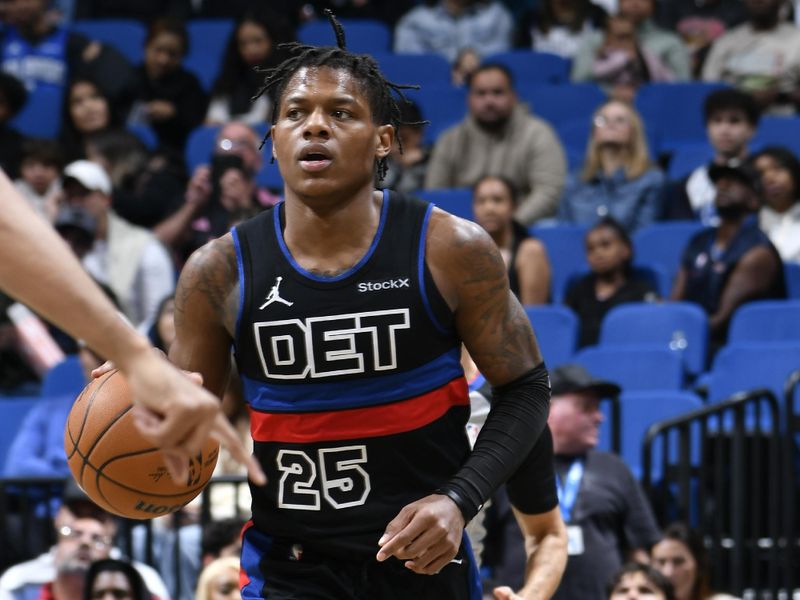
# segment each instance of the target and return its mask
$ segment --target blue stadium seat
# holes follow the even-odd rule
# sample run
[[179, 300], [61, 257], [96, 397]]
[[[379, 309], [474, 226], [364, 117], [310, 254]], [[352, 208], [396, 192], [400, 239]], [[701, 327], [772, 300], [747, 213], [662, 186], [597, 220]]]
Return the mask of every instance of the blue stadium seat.
[[50, 397], [66, 395], [72, 395], [77, 396], [82, 391], [86, 384], [84, 374], [77, 355], [69, 355], [60, 363], [51, 368], [45, 375], [42, 384], [40, 394], [43, 397]]
[[[623, 392], [620, 397], [621, 407], [621, 455], [638, 479], [642, 473], [642, 443], [649, 428], [655, 423], [680, 416], [704, 407], [703, 402], [696, 394], [687, 391], [658, 390], [654, 391], [631, 391]], [[660, 449], [658, 445], [651, 460], [655, 469], [651, 473], [656, 481], [661, 477]], [[694, 465], [699, 458], [699, 445], [695, 444], [694, 448], [697, 452], [694, 461]]]
[[615, 382], [625, 391], [658, 390], [677, 390], [682, 388], [684, 381], [683, 361], [679, 355], [666, 348], [654, 348], [650, 346], [609, 347], [601, 346], [583, 348], [575, 356], [575, 361], [583, 366], [596, 377]]
[[688, 372], [695, 375], [705, 371], [708, 343], [708, 319], [706, 313], [698, 306], [692, 303], [670, 302], [668, 303], [628, 303], [613, 308], [605, 317], [601, 326], [599, 345], [603, 347], [654, 345], [652, 346], [671, 350], [682, 356]]
[[[387, 52], [391, 51], [391, 31], [387, 24], [377, 20], [367, 19], [340, 19], [346, 35], [346, 43], [348, 50], [358, 53], [374, 54]], [[303, 43], [318, 46], [336, 46], [336, 40], [328, 19], [321, 19], [304, 23], [297, 31], [297, 39]]]
[[137, 65], [143, 61], [144, 47], [146, 36], [146, 29], [140, 22], [132, 19], [92, 19], [74, 21], [70, 26], [71, 30], [83, 34], [89, 38], [114, 47], [122, 53], [132, 64]]
[[722, 401], [737, 393], [758, 388], [767, 388], [773, 391], [780, 400], [783, 396], [783, 387], [790, 374], [800, 366], [800, 345], [796, 342], [783, 342], [763, 343], [745, 343], [729, 344], [721, 349], [715, 358], [707, 379], [708, 385], [708, 401], [713, 402]]
[[681, 82], [679, 83], [652, 83], [641, 86], [637, 92], [636, 105], [646, 124], [646, 129], [651, 130], [658, 142], [658, 146], [650, 149], [656, 154], [673, 150], [683, 145], [706, 142], [706, 134], [703, 113], [703, 103], [709, 92], [728, 86], [718, 83], [694, 82]]
[[473, 220], [474, 216], [472, 210], [472, 190], [468, 188], [455, 188], [451, 189], [441, 189], [419, 190], [415, 195], [422, 199], [432, 203], [441, 209], [452, 214], [466, 219]]
[[800, 155], [800, 118], [796, 117], [780, 116], [765, 116], [760, 119], [758, 128], [749, 145], [755, 152], [767, 146], [785, 146], [797, 155]]
[[158, 146], [158, 136], [154, 130], [150, 126], [143, 124], [131, 124], [127, 126], [128, 131], [136, 135], [139, 139], [146, 147], [149, 151], [155, 151]]
[[551, 368], [570, 362], [576, 350], [578, 330], [578, 319], [572, 310], [565, 306], [551, 305], [531, 305], [523, 307], [533, 327], [546, 364]]
[[800, 264], [794, 263], [784, 263], [784, 271], [788, 297], [792, 299], [800, 299]]
[[507, 67], [511, 72], [516, 84], [529, 83], [546, 83], [557, 84], [569, 82], [570, 61], [556, 54], [526, 50], [519, 50], [494, 54], [483, 58], [483, 64], [498, 63]]
[[230, 19], [202, 19], [187, 21], [187, 31], [189, 38], [189, 51], [184, 60], [183, 66], [196, 75], [205, 89], [210, 90], [221, 69], [229, 38], [234, 31], [234, 21]]
[[409, 54], [375, 53], [373, 56], [377, 61], [384, 76], [394, 84], [403, 85], [418, 85], [423, 86], [431, 84], [446, 85], [450, 83], [451, 79], [449, 62], [439, 54]]
[[703, 229], [703, 225], [698, 221], [669, 221], [654, 223], [644, 227], [634, 233], [633, 238], [635, 260], [639, 264], [658, 265], [665, 269], [669, 277], [673, 280], [680, 266], [680, 261], [684, 250], [690, 238], [696, 233]]
[[747, 303], [739, 307], [733, 315], [728, 336], [728, 343], [733, 344], [753, 342], [788, 342], [793, 341], [800, 344], [800, 300], [767, 300]]
[[405, 90], [407, 97], [418, 104], [424, 120], [429, 120], [430, 124], [425, 126], [424, 143], [433, 144], [446, 129], [459, 123], [465, 116], [467, 112], [465, 89], [452, 86], [448, 84], [425, 84], [418, 90]]
[[4, 469], [7, 455], [12, 443], [26, 416], [32, 407], [39, 401], [39, 397], [22, 397], [18, 398], [10, 397], [0, 397], [0, 436], [0, 470]]
[[670, 159], [667, 174], [668, 179], [673, 181], [682, 179], [687, 176], [697, 168], [709, 162], [714, 155], [714, 149], [707, 143], [694, 144], [682, 146], [676, 149]]
[[580, 225], [562, 225], [551, 226], [535, 226], [530, 229], [530, 233], [544, 244], [550, 263], [552, 275], [551, 290], [551, 300], [555, 303], [562, 303], [566, 283], [575, 273], [588, 270], [584, 241], [587, 227]]
[[527, 103], [533, 114], [553, 124], [571, 121], [577, 119], [589, 120], [592, 113], [606, 100], [606, 96], [596, 84], [590, 83], [583, 83], [556, 85], [547, 83], [539, 84], [520, 81], [516, 86], [517, 94], [520, 100]]
[[29, 93], [27, 101], [22, 109], [11, 122], [11, 125], [24, 135], [31, 137], [36, 137], [52, 139], [56, 138], [59, 134], [61, 126], [62, 104], [62, 90], [39, 86], [33, 92]]

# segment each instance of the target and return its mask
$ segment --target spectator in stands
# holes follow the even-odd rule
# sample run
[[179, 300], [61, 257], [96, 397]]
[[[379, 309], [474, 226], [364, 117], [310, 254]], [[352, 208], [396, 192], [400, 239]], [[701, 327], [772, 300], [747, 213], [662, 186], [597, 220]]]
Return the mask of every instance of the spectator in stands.
[[725, 342], [731, 317], [741, 304], [753, 300], [786, 297], [786, 291], [781, 258], [767, 236], [761, 231], [752, 215], [759, 209], [761, 189], [758, 174], [748, 163], [737, 167], [714, 165], [709, 169], [709, 177], [716, 186], [716, 206], [720, 221], [718, 226], [706, 229], [693, 236], [685, 248], [671, 296], [673, 300], [691, 301], [700, 305], [709, 314], [710, 350], [711, 357]]
[[119, 216], [135, 225], [151, 229], [158, 235], [160, 224], [180, 208], [187, 180], [183, 158], [168, 152], [150, 152], [136, 135], [124, 129], [101, 130], [87, 136], [85, 141], [87, 158], [103, 167], [112, 182], [112, 207]]
[[252, 126], [264, 124], [270, 120], [271, 106], [266, 94], [257, 95], [264, 82], [264, 73], [260, 70], [273, 67], [283, 61], [283, 52], [277, 49], [278, 44], [289, 41], [290, 37], [288, 26], [283, 23], [281, 18], [262, 9], [247, 13], [239, 19], [229, 39], [223, 60], [221, 71], [213, 85], [211, 93], [212, 98], [205, 119], [207, 124], [216, 124], [223, 125], [232, 120], [238, 120]]
[[72, 161], [86, 157], [86, 141], [88, 135], [103, 131], [121, 129], [125, 119], [123, 115], [94, 81], [84, 78], [78, 78], [71, 81], [64, 95], [60, 139], [66, 161]]
[[89, 568], [84, 586], [83, 600], [104, 600], [109, 597], [115, 600], [153, 600], [140, 574], [130, 562], [109, 558], [92, 562]]
[[497, 64], [486, 64], [475, 71], [468, 83], [468, 116], [460, 123], [444, 132], [436, 142], [428, 168], [425, 185], [428, 189], [463, 187], [472, 187], [484, 175], [503, 175], [514, 183], [520, 194], [520, 202], [516, 212], [516, 219], [525, 226], [555, 213], [566, 173], [566, 162], [562, 146], [552, 128], [544, 121], [529, 114], [525, 106], [518, 102], [511, 73], [507, 68]]
[[136, 19], [148, 24], [157, 19], [165, 17], [184, 20], [191, 16], [192, 6], [192, 0], [75, 0], [74, 19]]
[[102, 86], [103, 92], [116, 104], [127, 101], [132, 88], [131, 66], [119, 51], [110, 46], [91, 41], [82, 35], [68, 30], [54, 21], [49, 11], [50, 0], [10, 0], [6, 3], [6, 26], [0, 37], [1, 69], [20, 78], [32, 94], [42, 87], [58, 91], [66, 88], [68, 79], [89, 77]]
[[[35, 558], [9, 568], [0, 578], [0, 598], [11, 600], [28, 600], [32, 598], [55, 600], [74, 600], [83, 597], [85, 580], [91, 562], [108, 558], [113, 551], [113, 539], [116, 527], [112, 516], [90, 501], [73, 479], [69, 477], [63, 496], [63, 503], [53, 520], [58, 540], [50, 551]], [[153, 569], [145, 565], [134, 563], [135, 568], [140, 573], [153, 599], [168, 600], [169, 596], [161, 579]]]
[[764, 204], [759, 212], [759, 226], [767, 235], [780, 254], [784, 262], [800, 263], [800, 162], [791, 151], [783, 147], [769, 147], [762, 150], [754, 157], [753, 164], [760, 173]]
[[684, 523], [673, 523], [664, 530], [663, 539], [652, 548], [652, 566], [671, 582], [674, 589], [674, 600], [736, 600], [733, 596], [711, 592], [710, 575], [707, 553], [701, 537]]
[[722, 81], [727, 82], [753, 95], [761, 109], [771, 113], [794, 114], [800, 101], [800, 30], [793, 24], [780, 21], [783, 0], [745, 0], [744, 4], [748, 14], [748, 22], [728, 32], [714, 42], [704, 64], [702, 78], [706, 81]]
[[603, 418], [599, 405], [602, 398], [618, 395], [621, 389], [613, 383], [597, 379], [578, 364], [567, 364], [551, 371], [552, 400], [548, 422], [553, 438], [560, 507], [568, 532], [568, 562], [559, 588], [553, 598], [557, 600], [600, 600], [607, 597], [606, 584], [627, 558], [646, 560], [648, 551], [661, 538], [655, 519], [639, 485], [627, 466], [616, 455], [596, 450], [599, 428]]
[[[658, 28], [652, 21], [656, 0], [619, 0], [619, 15], [631, 21], [636, 26], [636, 36], [641, 47], [658, 60], [673, 74], [676, 80], [689, 80], [690, 74], [688, 50], [674, 33]], [[571, 76], [573, 81], [592, 81], [592, 66], [598, 51], [603, 45], [603, 35], [597, 32], [588, 37], [575, 56]]]
[[603, 30], [607, 16], [606, 10], [588, 0], [544, 0], [523, 15], [519, 28], [518, 46], [530, 48], [536, 51], [555, 54], [571, 60], [590, 33]]
[[757, 128], [759, 119], [759, 109], [754, 99], [750, 95], [735, 89], [720, 89], [712, 92], [705, 98], [703, 110], [708, 139], [715, 152], [710, 163], [698, 166], [689, 176], [670, 185], [665, 196], [663, 218], [668, 220], [679, 219], [699, 219], [705, 226], [715, 226], [718, 222], [714, 202], [716, 190], [708, 175], [709, 169], [714, 164], [721, 165], [738, 166], [747, 158], [749, 151], [748, 145]]
[[550, 295], [551, 270], [547, 254], [543, 244], [531, 236], [526, 229], [514, 219], [514, 213], [518, 202], [516, 189], [510, 181], [501, 176], [488, 175], [480, 179], [473, 189], [473, 211], [476, 222], [482, 226], [497, 244], [508, 270], [510, 288], [523, 305], [546, 304]]
[[493, 0], [483, 2], [476, 0], [439, 0], [435, 3], [418, 5], [400, 19], [395, 30], [394, 51], [400, 53], [435, 53], [440, 54], [453, 64], [461, 48], [471, 47], [482, 57], [510, 50], [514, 26], [511, 15], [501, 2]]
[[632, 106], [614, 99], [604, 104], [594, 113], [592, 130], [584, 163], [580, 171], [571, 173], [567, 180], [557, 216], [562, 222], [591, 225], [600, 217], [611, 216], [630, 233], [654, 221], [658, 213], [664, 178], [662, 171], [651, 164], [647, 143], [641, 118]]
[[590, 272], [574, 281], [568, 288], [565, 298], [565, 304], [575, 312], [580, 321], [579, 346], [593, 345], [598, 342], [602, 320], [613, 307], [629, 302], [655, 301], [659, 296], [652, 283], [635, 271], [632, 266], [633, 246], [630, 238], [624, 228], [611, 217], [604, 217], [587, 232], [585, 240], [587, 259], [590, 268]]
[[7, 73], [0, 72], [0, 167], [13, 179], [19, 175], [20, 159], [24, 137], [10, 122], [23, 108], [28, 98], [28, 94], [22, 82], [14, 76]]
[[592, 78], [612, 98], [627, 102], [633, 102], [638, 89], [642, 84], [652, 82], [672, 81], [675, 77], [671, 70], [656, 56], [640, 45], [636, 37], [635, 24], [629, 19], [622, 16], [613, 16], [607, 19], [603, 45], [598, 49], [592, 64]]
[[399, 143], [393, 144], [387, 163], [388, 170], [385, 176], [379, 183], [379, 187], [388, 188], [405, 193], [412, 193], [423, 188], [430, 155], [430, 149], [423, 141], [425, 123], [421, 111], [415, 102], [411, 101], [407, 103], [403, 102], [399, 103], [401, 123], [407, 123], [400, 126], [398, 132], [402, 145], [402, 152]]
[[85, 209], [96, 219], [98, 226], [95, 242], [91, 250], [82, 260], [85, 268], [97, 280], [108, 285], [114, 291], [125, 313], [134, 324], [149, 322], [153, 317], [160, 301], [174, 290], [175, 276], [171, 258], [165, 249], [150, 231], [132, 225], [115, 214], [111, 209], [111, 182], [102, 167], [89, 161], [76, 161], [66, 166], [63, 173], [64, 196], [67, 204]]
[[672, 585], [669, 580], [656, 570], [646, 564], [631, 562], [623, 566], [615, 575], [608, 587], [608, 600], [676, 600]]
[[701, 2], [694, 0], [671, 0], [667, 2], [658, 2], [658, 11], [657, 22], [661, 27], [678, 33], [690, 52], [692, 78], [700, 78], [705, 59], [712, 43], [727, 30], [741, 24], [747, 18], [743, 3], [724, 0], [705, 0]]
[[175, 338], [174, 311], [174, 294], [164, 298], [160, 304], [156, 313], [153, 323], [148, 331], [148, 336], [154, 347], [162, 350], [165, 354], [169, 355], [169, 350]]
[[259, 150], [260, 138], [252, 128], [240, 122], [231, 122], [219, 130], [210, 160], [211, 165], [201, 165], [196, 168], [190, 179], [181, 208], [156, 228], [157, 237], [170, 247], [185, 254], [214, 238], [228, 232], [233, 216], [245, 209], [259, 209], [275, 204], [279, 198], [257, 184], [255, 177], [261, 167], [262, 155]]
[[183, 23], [174, 19], [158, 18], [149, 28], [145, 43], [144, 63], [136, 68], [136, 98], [128, 119], [128, 125], [148, 125], [157, 133], [160, 147], [182, 156], [187, 136], [191, 130], [202, 123], [207, 107], [207, 95], [196, 76], [182, 67], [182, 61], [188, 51], [188, 34]]
[[472, 75], [481, 65], [481, 58], [475, 50], [470, 47], [465, 47], [460, 50], [452, 66], [451, 73], [451, 83], [455, 86], [459, 87], [464, 86]]
[[41, 215], [51, 222], [55, 219], [57, 211], [57, 200], [61, 192], [60, 174], [63, 167], [63, 157], [60, 146], [56, 141], [43, 139], [29, 139], [23, 143], [21, 155], [20, 177], [14, 182], [17, 189], [36, 210]]
[[239, 587], [239, 578], [240, 562], [238, 557], [223, 557], [217, 559], [206, 566], [202, 571], [198, 581], [195, 600], [241, 600], [241, 595]]
[[215, 519], [206, 524], [203, 529], [201, 542], [202, 564], [204, 568], [216, 559], [223, 557], [234, 557], [238, 559], [241, 553], [241, 533], [246, 521], [236, 518], [227, 518], [225, 519]]

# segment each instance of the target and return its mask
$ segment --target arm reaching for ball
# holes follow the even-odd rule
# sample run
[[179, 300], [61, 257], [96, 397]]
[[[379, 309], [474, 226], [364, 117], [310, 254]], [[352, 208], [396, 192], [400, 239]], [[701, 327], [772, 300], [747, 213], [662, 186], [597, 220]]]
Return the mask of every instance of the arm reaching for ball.
[[113, 361], [126, 376], [131, 387], [138, 414], [137, 422], [144, 434], [163, 450], [172, 475], [182, 479], [189, 458], [198, 452], [206, 438], [211, 435], [227, 446], [233, 456], [247, 466], [252, 480], [262, 484], [265, 480], [262, 470], [248, 453], [221, 411], [219, 400], [192, 381], [152, 350], [148, 341], [119, 317], [115, 308], [80, 265], [67, 245], [54, 230], [29, 207], [4, 173], [0, 173], [0, 288], [77, 338], [83, 339], [95, 352]]

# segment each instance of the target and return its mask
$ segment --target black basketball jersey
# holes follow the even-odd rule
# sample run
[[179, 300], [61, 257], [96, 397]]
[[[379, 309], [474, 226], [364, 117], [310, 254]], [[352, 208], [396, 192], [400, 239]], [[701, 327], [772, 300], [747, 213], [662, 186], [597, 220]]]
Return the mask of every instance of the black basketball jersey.
[[426, 231], [432, 205], [384, 191], [380, 221], [372, 243], [364, 257], [346, 273], [328, 278], [305, 271], [294, 261], [283, 239], [283, 207], [282, 203], [232, 230], [238, 258], [241, 301], [234, 352], [250, 409], [254, 450], [270, 482], [263, 488], [252, 487], [254, 525], [269, 538], [300, 544], [305, 548], [328, 554], [374, 556], [383, 529], [405, 504], [430, 494], [456, 472], [470, 452], [464, 428], [469, 414], [469, 396], [460, 363], [460, 342], [453, 329], [452, 314], [437, 290], [425, 262]]

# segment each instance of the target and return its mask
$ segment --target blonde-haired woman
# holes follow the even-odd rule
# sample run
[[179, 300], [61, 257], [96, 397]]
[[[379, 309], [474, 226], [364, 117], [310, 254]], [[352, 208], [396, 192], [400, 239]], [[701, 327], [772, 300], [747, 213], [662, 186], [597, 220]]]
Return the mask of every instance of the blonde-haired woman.
[[227, 556], [216, 559], [207, 565], [200, 574], [196, 591], [195, 600], [242, 600], [239, 584], [240, 561], [238, 557]]
[[568, 177], [559, 209], [559, 220], [563, 222], [590, 225], [603, 217], [610, 216], [623, 225], [627, 231], [631, 232], [654, 221], [658, 213], [664, 178], [663, 173], [651, 163], [642, 121], [635, 109], [627, 104], [613, 99], [601, 106], [593, 116], [592, 130], [583, 167]]

